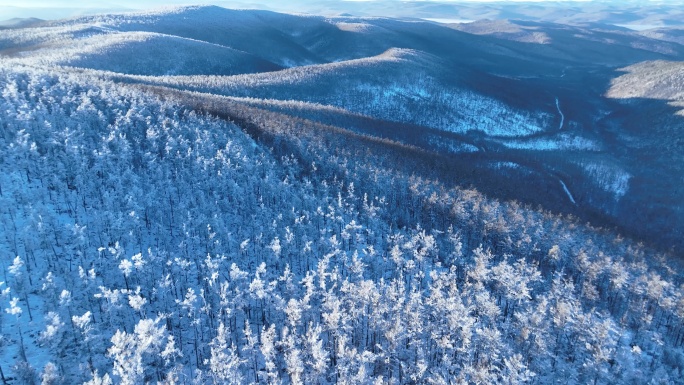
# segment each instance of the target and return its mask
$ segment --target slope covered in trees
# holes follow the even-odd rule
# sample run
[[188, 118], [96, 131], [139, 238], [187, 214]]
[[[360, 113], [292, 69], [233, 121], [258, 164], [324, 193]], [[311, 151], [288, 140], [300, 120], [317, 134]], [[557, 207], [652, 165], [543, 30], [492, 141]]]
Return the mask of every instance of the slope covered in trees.
[[64, 46], [57, 48], [57, 54], [46, 55], [40, 59], [46, 64], [56, 64], [140, 75], [233, 75], [241, 73], [272, 71], [278, 70], [282, 67], [247, 53], [223, 46], [172, 36], [152, 33], [125, 32], [121, 33], [98, 35], [80, 40], [78, 45], [69, 40]]
[[641, 382], [652, 379], [674, 382], [681, 378], [684, 304], [680, 277], [655, 255], [636, 244], [561, 217], [486, 198], [475, 191], [455, 187], [449, 167], [418, 149], [255, 108], [229, 99], [119, 85], [84, 74], [51, 73], [37, 68], [10, 66], [1, 69], [2, 121], [2, 239], [3, 260], [2, 373], [10, 383], [30, 383], [40, 378], [46, 383], [281, 383], [447, 383], [451, 381], [499, 383], [546, 383], [561, 379], [574, 383]]
[[[653, 113], [641, 114], [645, 106], [606, 97], [618, 69], [646, 60], [683, 60], [684, 48], [676, 42], [614, 26], [595, 24], [574, 26], [537, 22], [483, 22], [460, 28], [480, 35], [425, 21], [367, 17], [324, 17], [280, 14], [266, 11], [230, 10], [217, 7], [186, 7], [121, 15], [101, 15], [44, 23], [34, 28], [17, 28], [0, 31], [0, 53], [20, 65], [67, 65], [66, 71], [103, 70], [98, 76], [120, 82], [167, 86], [253, 100], [285, 114], [349, 128], [375, 137], [396, 140], [434, 153], [468, 154], [468, 183], [501, 199], [514, 199], [605, 226], [616, 226], [620, 231], [665, 251], [684, 247], [677, 229], [684, 225], [683, 189], [670, 182], [684, 179], [684, 172], [675, 160], [682, 156], [673, 126], [681, 124], [661, 102], [645, 107]], [[478, 177], [483, 170], [487, 174], [500, 174], [500, 179]], [[543, 194], [528, 189], [529, 185], [541, 185]], [[642, 148], [635, 143], [659, 143]], [[315, 109], [296, 107], [301, 102]]]
[[[469, 35], [430, 23], [373, 18], [320, 18], [195, 6], [143, 14], [97, 16], [0, 31], [0, 381], [9, 384], [285, 384], [618, 383], [679, 383], [684, 376], [684, 282], [678, 253], [661, 254], [647, 245], [588, 223], [585, 219], [623, 218], [620, 210], [639, 206], [641, 169], [621, 148], [611, 149], [612, 132], [638, 113], [628, 108], [632, 100], [616, 102], [582, 94], [562, 78], [600, 80], [613, 67], [565, 68], [575, 57], [552, 61], [545, 49], [526, 51], [520, 43]], [[660, 199], [664, 182], [655, 182], [650, 197], [659, 210], [680, 206]], [[675, 159], [676, 143], [670, 137], [657, 162]], [[618, 46], [641, 58], [662, 58], [667, 54]], [[162, 51], [132, 56], [130, 48], [148, 48], [151, 41]], [[438, 33], [450, 43], [425, 43], [425, 33]], [[336, 51], [334, 47], [363, 41], [358, 52]], [[616, 93], [634, 78], [628, 74], [614, 83]], [[659, 219], [667, 227], [677, 222], [677, 211]], [[667, 79], [676, 79], [676, 63], [656, 62], [671, 69]], [[546, 81], [524, 77], [540, 69]], [[602, 108], [610, 120], [591, 115]], [[539, 99], [519, 100], [525, 91]], [[461, 52], [442, 52], [451, 43]], [[73, 48], [63, 56], [57, 55], [65, 45]], [[155, 63], [159, 56], [178, 60]]]

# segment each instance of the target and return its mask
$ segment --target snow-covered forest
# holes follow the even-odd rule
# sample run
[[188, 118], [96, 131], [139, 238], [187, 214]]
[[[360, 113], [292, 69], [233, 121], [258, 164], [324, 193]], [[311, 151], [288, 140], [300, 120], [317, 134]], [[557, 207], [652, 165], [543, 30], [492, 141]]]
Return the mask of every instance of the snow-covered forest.
[[379, 141], [362, 145], [368, 139], [315, 130], [262, 116], [240, 126], [131, 87], [119, 85], [83, 74], [55, 73], [36, 68], [4, 65], [0, 71], [1, 149], [0, 167], [2, 294], [0, 365], [5, 384], [212, 383], [253, 384], [348, 383], [406, 384], [411, 383], [678, 383], [684, 367], [684, 299], [680, 275], [647, 249], [574, 221], [511, 203], [496, 202], [472, 191], [411, 174], [427, 161], [405, 155], [415, 150]]
[[[390, 49], [377, 56], [334, 63], [289, 68], [278, 72], [276, 76], [268, 72], [227, 76], [127, 76], [126, 80], [232, 96], [257, 98], [265, 100], [280, 100], [285, 94], [292, 100], [316, 103], [341, 108], [347, 111], [394, 122], [406, 122], [430, 128], [459, 133], [475, 131], [494, 137], [510, 138], [523, 137], [543, 132], [552, 118], [549, 113], [519, 111], [492, 98], [443, 82], [439, 74], [446, 70], [438, 61], [423, 52], [403, 49]], [[340, 78], [346, 79], [341, 85]]]
[[[454, 31], [463, 51], [472, 54], [478, 71], [451, 71], [456, 62], [411, 48], [389, 48], [357, 34], [379, 33], [392, 45], [435, 26], [386, 19], [320, 18], [195, 7], [157, 13], [92, 17], [0, 33], [0, 385], [225, 384], [681, 384], [684, 377], [684, 281], [677, 253], [665, 253], [574, 216], [509, 199], [497, 199], [470, 186], [481, 179], [492, 185], [485, 172], [538, 177], [517, 180], [532, 195], [557, 195], [572, 210], [629, 200], [639, 175], [610, 155], [600, 137], [583, 127], [578, 107], [546, 90], [535, 89], [543, 103], [513, 103], [521, 80], [484, 74], [484, 67], [499, 59], [471, 46], [491, 48], [485, 40], [471, 42]], [[558, 152], [587, 179], [575, 178], [557, 162], [538, 167], [526, 152], [536, 150], [539, 163]], [[311, 31], [360, 44], [359, 52], [335, 51], [335, 39], [308, 39]], [[475, 83], [473, 72], [493, 83], [511, 85], [509, 96]], [[268, 28], [302, 28], [289, 36]], [[586, 151], [586, 158], [567, 156], [574, 151]], [[197, 14], [209, 32], [197, 27]]]

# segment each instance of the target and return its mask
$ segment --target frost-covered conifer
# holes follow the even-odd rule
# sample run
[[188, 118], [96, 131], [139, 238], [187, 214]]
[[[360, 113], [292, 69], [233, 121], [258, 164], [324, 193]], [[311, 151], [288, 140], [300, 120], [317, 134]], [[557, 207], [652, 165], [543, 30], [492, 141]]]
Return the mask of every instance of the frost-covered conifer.
[[61, 384], [62, 380], [61, 376], [56, 365], [49, 361], [45, 366], [41, 375], [41, 385], [57, 385]]
[[243, 373], [241, 366], [244, 364], [244, 360], [240, 359], [234, 345], [229, 345], [229, 330], [225, 327], [223, 323], [220, 323], [218, 328], [216, 337], [211, 341], [211, 356], [208, 362], [214, 384], [223, 384], [238, 385], [242, 384], [244, 380]]
[[280, 375], [279, 377], [276, 356], [276, 334], [275, 325], [271, 325], [268, 329], [264, 326], [261, 333], [260, 344], [260, 350], [263, 357], [264, 357], [266, 374], [269, 385], [274, 385], [280, 383]]
[[112, 385], [113, 383], [108, 373], [105, 373], [101, 378], [96, 370], [92, 375], [92, 379], [84, 383], [84, 385]]

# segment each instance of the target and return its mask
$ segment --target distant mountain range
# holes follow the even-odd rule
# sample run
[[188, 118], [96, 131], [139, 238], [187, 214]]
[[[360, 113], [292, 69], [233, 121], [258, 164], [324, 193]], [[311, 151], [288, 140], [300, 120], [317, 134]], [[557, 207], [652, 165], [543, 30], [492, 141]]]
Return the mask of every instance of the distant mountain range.
[[[330, 16], [379, 16], [399, 18], [416, 18], [439, 19], [445, 21], [472, 21], [485, 19], [494, 20], [512, 19], [569, 24], [581, 24], [598, 23], [630, 26], [639, 29], [684, 25], [684, 10], [678, 0], [643, 1], [637, 0], [558, 1], [540, 3], [536, 1], [488, 1], [484, 2], [472, 1], [410, 1], [388, 0], [356, 1], [331, 1], [293, 0], [285, 2], [273, 0], [251, 1], [223, 1], [213, 2], [220, 6], [237, 9], [259, 9], [290, 13], [303, 13]], [[68, 3], [57, 3], [51, 8], [19, 5], [11, 6], [0, 6], [0, 14], [10, 18], [16, 17], [20, 18], [35, 17], [46, 19], [55, 19], [90, 14], [118, 11], [129, 11], [145, 7], [184, 4], [189, 2], [139, 2], [127, 1], [117, 5], [109, 4], [84, 7]]]
[[376, 16], [430, 18], [462, 20], [501, 19], [517, 19], [572, 24], [600, 23], [611, 24], [625, 24], [641, 27], [657, 25], [664, 26], [683, 25], [684, 11], [679, 1], [557, 1], [549, 2], [500, 1], [486, 2], [464, 1], [402, 1], [401, 6], [397, 6], [398, 1], [386, 0], [364, 1], [320, 1], [296, 0], [285, 5], [269, 2], [263, 5], [279, 11], [301, 11], [317, 14], [331, 14], [349, 13], [356, 16]]

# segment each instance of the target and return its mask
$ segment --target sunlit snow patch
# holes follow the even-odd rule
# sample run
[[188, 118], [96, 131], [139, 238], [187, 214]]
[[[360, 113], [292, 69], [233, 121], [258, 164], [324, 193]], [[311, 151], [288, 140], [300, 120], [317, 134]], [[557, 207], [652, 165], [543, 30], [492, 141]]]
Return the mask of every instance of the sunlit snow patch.
[[493, 167], [497, 169], [515, 169], [520, 168], [520, 164], [508, 161], [506, 162], [497, 162], [493, 164]]
[[372, 25], [365, 23], [338, 22], [333, 24], [340, 30], [347, 32], [366, 33], [371, 32], [375, 27]]
[[622, 198], [629, 191], [629, 182], [632, 176], [621, 168], [601, 163], [581, 163], [580, 165], [595, 184], [605, 191], [614, 194], [616, 200]]
[[[523, 137], [543, 132], [551, 116], [544, 113], [531, 113], [517, 110], [495, 99], [466, 90], [458, 89], [446, 90], [429, 77], [423, 77], [410, 82], [394, 83], [381, 86], [376, 84], [361, 84], [356, 87], [356, 91], [367, 95], [367, 103], [361, 106], [346, 106], [351, 109], [363, 109], [363, 113], [391, 120], [404, 120], [413, 123], [456, 133], [465, 133], [471, 131], [479, 131], [489, 136], [510, 137]], [[442, 114], [416, 114], [414, 110], [407, 107], [424, 103], [426, 111], [430, 109], [442, 111]]]
[[599, 151], [601, 148], [597, 143], [589, 139], [583, 137], [567, 134], [561, 134], [561, 135], [553, 137], [511, 140], [499, 142], [507, 148], [515, 149], [528, 150], [548, 151], [557, 150], [569, 150], [592, 151]]

